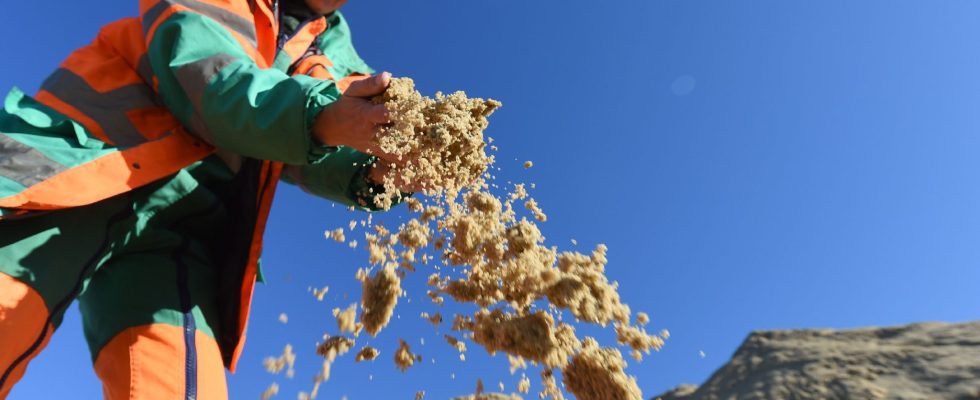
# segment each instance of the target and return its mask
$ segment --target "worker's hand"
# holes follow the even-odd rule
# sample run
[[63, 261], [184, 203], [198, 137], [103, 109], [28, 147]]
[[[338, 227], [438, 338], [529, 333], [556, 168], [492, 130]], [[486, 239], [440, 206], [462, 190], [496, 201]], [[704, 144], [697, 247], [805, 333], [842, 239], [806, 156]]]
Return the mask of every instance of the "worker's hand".
[[391, 79], [391, 74], [386, 72], [366, 79], [353, 82], [340, 98], [323, 109], [317, 117], [313, 131], [316, 138], [322, 143], [329, 146], [345, 146], [353, 148], [361, 152], [377, 156], [383, 160], [393, 160], [391, 156], [383, 152], [377, 145], [374, 139], [382, 124], [390, 123], [388, 112], [383, 104], [373, 104], [369, 99], [383, 93], [387, 88]]

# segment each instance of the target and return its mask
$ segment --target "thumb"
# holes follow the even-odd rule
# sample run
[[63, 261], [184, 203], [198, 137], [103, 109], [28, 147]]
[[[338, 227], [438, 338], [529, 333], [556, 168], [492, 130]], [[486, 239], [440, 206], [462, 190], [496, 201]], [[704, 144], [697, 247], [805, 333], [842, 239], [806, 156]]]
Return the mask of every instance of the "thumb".
[[383, 93], [387, 88], [391, 79], [391, 74], [387, 72], [383, 72], [383, 73], [375, 75], [369, 78], [359, 80], [351, 83], [347, 90], [344, 93], [344, 95], [356, 97], [369, 98]]

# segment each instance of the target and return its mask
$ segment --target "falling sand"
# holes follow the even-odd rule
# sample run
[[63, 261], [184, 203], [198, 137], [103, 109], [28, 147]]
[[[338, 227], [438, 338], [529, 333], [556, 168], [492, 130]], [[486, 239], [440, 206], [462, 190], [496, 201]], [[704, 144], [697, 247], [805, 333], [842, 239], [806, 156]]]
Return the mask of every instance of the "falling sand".
[[374, 348], [369, 346], [365, 346], [356, 354], [355, 359], [356, 362], [371, 361], [377, 358], [380, 353], [380, 351]]
[[282, 355], [278, 357], [268, 357], [263, 361], [263, 365], [268, 373], [277, 374], [286, 369], [286, 376], [289, 378], [293, 377], [294, 373], [294, 366], [296, 358], [291, 345], [287, 344], [284, 348]]
[[[375, 337], [390, 321], [402, 292], [401, 281], [422, 267], [430, 268], [423, 275], [431, 289], [426, 293], [437, 306], [447, 297], [457, 302], [476, 305], [479, 310], [469, 315], [455, 315], [451, 328], [492, 354], [499, 352], [507, 354], [513, 370], [526, 367], [525, 360], [542, 366], [540, 398], [563, 399], [554, 371], [560, 371], [565, 387], [580, 400], [643, 399], [634, 379], [625, 373], [626, 363], [617, 347], [602, 347], [594, 338], [579, 339], [574, 326], [561, 318], [568, 312], [578, 322], [613, 328], [618, 344], [630, 349], [634, 357], [659, 349], [667, 338], [648, 334], [642, 326], [649, 322], [647, 314], [637, 313], [635, 325], [631, 324], [631, 309], [619, 299], [618, 284], [606, 279], [607, 246], [598, 244], [591, 253], [563, 252], [545, 245], [545, 238], [536, 224], [549, 220], [538, 202], [529, 196], [524, 184], [515, 184], [512, 192], [501, 198], [491, 193], [493, 156], [487, 155], [483, 130], [488, 126], [487, 117], [501, 105], [497, 101], [467, 98], [463, 92], [426, 98], [417, 92], [411, 79], [395, 78], [386, 93], [372, 100], [387, 107], [394, 121], [377, 136], [378, 147], [401, 158], [384, 178], [385, 191], [375, 196], [374, 205], [386, 209], [403, 200], [413, 216], [393, 233], [378, 223], [365, 236], [369, 264], [374, 272], [364, 268], [356, 274], [362, 285], [360, 322], [351, 321], [352, 308], [335, 311], [341, 331], [357, 333], [361, 327]], [[402, 372], [420, 360], [403, 339], [394, 354], [395, 364]], [[404, 198], [397, 188], [406, 186], [423, 188], [424, 198]], [[445, 339], [462, 353], [467, 348], [462, 340], [447, 335]], [[530, 390], [530, 380], [524, 375], [517, 387], [522, 394]], [[441, 314], [424, 315], [435, 325], [442, 321]], [[442, 262], [443, 269], [428, 265], [433, 259]], [[493, 397], [478, 392], [473, 399], [511, 397]], [[532, 221], [518, 213], [530, 213]], [[328, 231], [334, 241], [340, 236]]]
[[314, 385], [312, 391], [306, 398], [315, 399], [321, 384], [330, 378], [332, 363], [340, 356], [348, 352], [354, 345], [354, 340], [352, 339], [340, 336], [327, 336], [324, 341], [317, 345], [316, 353], [324, 358], [322, 365], [321, 372], [314, 377]]
[[409, 346], [406, 341], [400, 339], [400, 344], [394, 355], [394, 361], [399, 370], [403, 372], [413, 365], [417, 362], [421, 361], [421, 356], [413, 354]]

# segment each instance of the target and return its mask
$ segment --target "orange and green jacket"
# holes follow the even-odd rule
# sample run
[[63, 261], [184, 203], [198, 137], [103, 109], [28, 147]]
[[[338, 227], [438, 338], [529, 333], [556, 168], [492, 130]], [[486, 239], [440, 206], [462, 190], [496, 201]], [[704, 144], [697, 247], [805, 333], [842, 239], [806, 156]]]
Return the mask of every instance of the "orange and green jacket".
[[[33, 213], [87, 205], [134, 189], [174, 173], [216, 152], [237, 170], [243, 200], [233, 206], [235, 226], [223, 227], [229, 239], [222, 266], [223, 296], [230, 298], [223, 307], [219, 343], [226, 366], [233, 371], [243, 344], [249, 306], [256, 279], [263, 231], [278, 179], [294, 183], [315, 194], [350, 205], [359, 205], [356, 188], [372, 158], [347, 147], [331, 148], [317, 144], [311, 137], [310, 127], [319, 111], [338, 97], [352, 81], [372, 72], [352, 47], [348, 26], [340, 13], [312, 18], [290, 29], [292, 36], [282, 36], [277, 0], [140, 0], [140, 16], [120, 20], [103, 27], [94, 42], [72, 53], [44, 83], [34, 98], [12, 89], [0, 111], [0, 221]], [[30, 133], [12, 126], [32, 126]]]

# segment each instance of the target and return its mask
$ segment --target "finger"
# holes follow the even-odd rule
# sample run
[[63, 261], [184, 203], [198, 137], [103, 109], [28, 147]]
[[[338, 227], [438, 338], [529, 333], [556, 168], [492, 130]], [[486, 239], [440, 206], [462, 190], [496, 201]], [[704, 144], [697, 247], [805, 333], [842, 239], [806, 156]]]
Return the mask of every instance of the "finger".
[[367, 120], [375, 124], [386, 124], [391, 122], [390, 118], [390, 114], [387, 108], [382, 104], [377, 105], [372, 105], [365, 108], [365, 116]]
[[378, 95], [384, 92], [390, 83], [391, 78], [391, 74], [387, 72], [382, 72], [384, 73], [374, 75], [372, 77], [352, 82], [344, 94], [350, 96], [366, 98]]
[[389, 166], [395, 166], [399, 161], [399, 156], [387, 152], [380, 147], [380, 145], [375, 142], [368, 144], [365, 152], [374, 156], [378, 157], [378, 162], [387, 164]]

